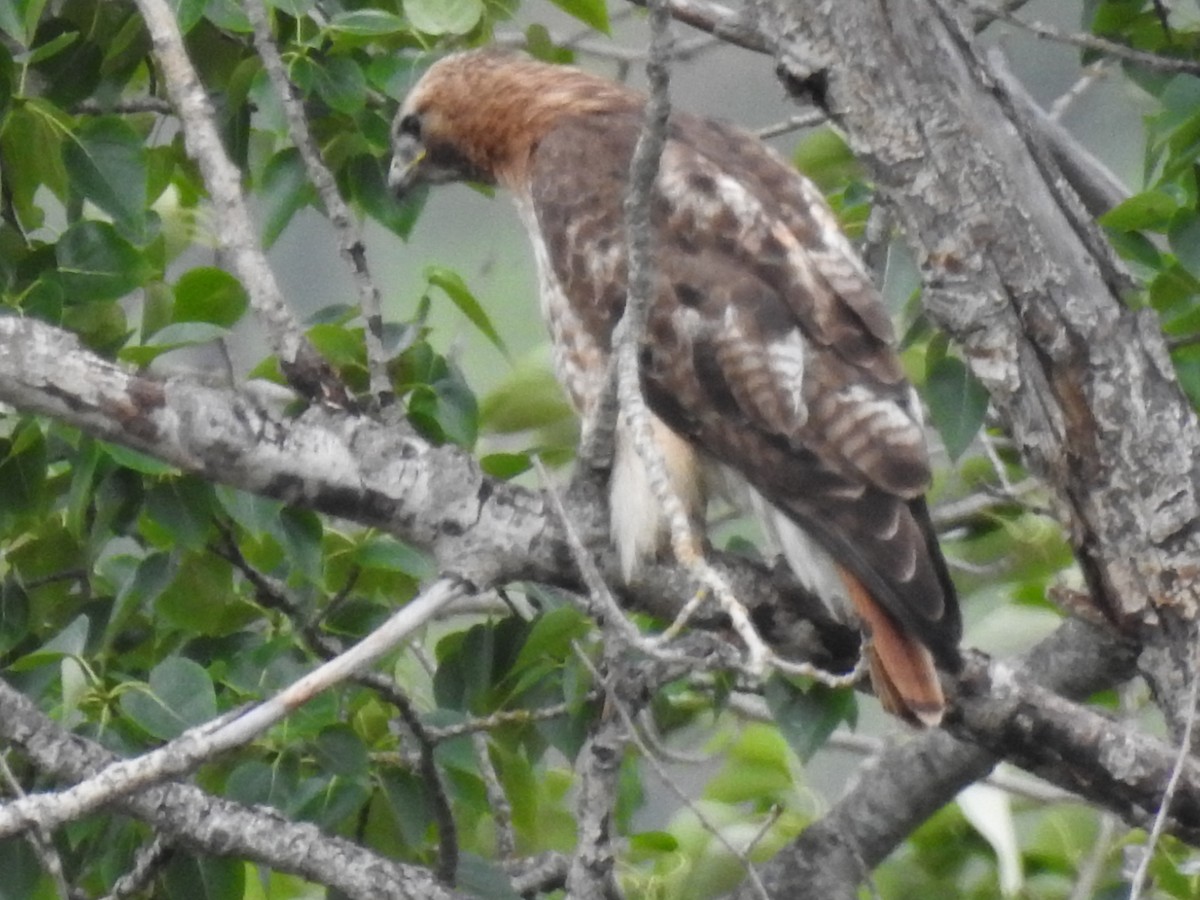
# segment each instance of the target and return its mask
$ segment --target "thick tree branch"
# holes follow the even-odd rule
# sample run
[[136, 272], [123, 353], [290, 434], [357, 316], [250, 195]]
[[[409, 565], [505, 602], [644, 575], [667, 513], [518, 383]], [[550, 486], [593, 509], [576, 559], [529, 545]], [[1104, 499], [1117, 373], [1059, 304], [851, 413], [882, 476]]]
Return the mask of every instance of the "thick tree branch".
[[[485, 478], [462, 450], [432, 447], [420, 439], [340, 411], [312, 409], [295, 420], [254, 406], [241, 396], [176, 380], [163, 383], [136, 376], [81, 349], [69, 334], [32, 320], [0, 319], [0, 400], [75, 425], [96, 437], [120, 442], [221, 482], [387, 530], [431, 551], [442, 570], [481, 588], [526, 578], [579, 590], [579, 574], [568, 542], [546, 498], [521, 487]], [[852, 635], [825, 619], [807, 596], [790, 586], [781, 603], [778, 585], [790, 583], [769, 578], [762, 568], [724, 555], [716, 558], [766, 640], [812, 654], [806, 658], [829, 665], [847, 665], [858, 649]], [[694, 593], [695, 586], [675, 568], [661, 567], [652, 569], [623, 599], [652, 609], [670, 621]], [[961, 732], [988, 746], [998, 746], [1003, 732], [990, 731], [987, 716], [962, 719]], [[1087, 799], [1128, 815], [1130, 802], [1078, 784]], [[1063, 758], [1090, 753], [1072, 744], [1070, 723], [1056, 733], [1057, 751]], [[722, 619], [716, 611], [699, 611], [692, 627], [721, 627]], [[615, 583], [616, 561], [602, 552], [603, 573]], [[1154, 806], [1154, 796], [1145, 796], [1145, 809]], [[1034, 702], [1029, 714], [1044, 717]]]
[[1117, 294], [1125, 284], [1103, 240], [1062, 181], [1057, 169], [1015, 115], [1013, 106], [957, 22], [935, 0], [902, 0], [885, 8], [857, 0], [797, 9], [783, 2], [773, 3], [775, 31], [789, 36], [779, 53], [781, 67], [794, 91], [819, 94], [819, 101], [846, 130], [852, 145], [896, 209], [925, 274], [927, 310], [957, 340], [1009, 426], [1027, 463], [1054, 489], [1096, 601], [1120, 626], [1137, 630], [1174, 606], [1183, 617], [1196, 612], [1200, 465], [1197, 454], [1179, 450], [1200, 447], [1196, 416], [1177, 384], [1154, 316], [1124, 309]]
[[[963, 788], [987, 775], [1007, 750], [1001, 734], [1005, 726], [1003, 703], [980, 694], [957, 698], [949, 716], [958, 737], [943, 729], [895, 743], [859, 769], [851, 789], [825, 815], [764, 866], [760, 874], [774, 896], [819, 900], [857, 897], [857, 885], [925, 819], [954, 798]], [[1079, 699], [1126, 680], [1134, 669], [1134, 653], [1109, 633], [1079, 620], [1070, 620], [1021, 658], [1017, 668], [1022, 679], [1065, 697]], [[1158, 784], [1142, 796], [1152, 809], [1162, 784]], [[738, 900], [758, 897], [749, 884], [737, 893]], [[993, 730], [984, 732], [982, 723], [991, 721]], [[1170, 749], [1160, 743], [1157, 750], [1170, 754]]]
[[[24, 411], [44, 414], [98, 437], [136, 449], [214, 481], [384, 530], [432, 552], [440, 570], [481, 588], [521, 580], [538, 581], [577, 590], [583, 586], [565, 533], [547, 497], [514, 484], [487, 478], [467, 453], [450, 446], [436, 447], [416, 435], [337, 410], [315, 407], [294, 418], [259, 405], [242, 394], [212, 388], [183, 379], [160, 381], [131, 373], [82, 349], [73, 335], [37, 321], [0, 317], [0, 400]], [[714, 561], [750, 610], [760, 633], [788, 658], [840, 669], [849, 668], [857, 653], [857, 638], [796, 584], [784, 569], [774, 570], [727, 554], [714, 554]], [[696, 588], [676, 567], [649, 567], [625, 593], [623, 600], [662, 619], [672, 620]], [[614, 554], [600, 552], [601, 573], [610, 584], [619, 582]], [[709, 607], [691, 619], [695, 627], [721, 627], [723, 619]], [[591, 521], [586, 511], [567, 506], [571, 522]], [[587, 541], [590, 548], [603, 548], [607, 538]]]

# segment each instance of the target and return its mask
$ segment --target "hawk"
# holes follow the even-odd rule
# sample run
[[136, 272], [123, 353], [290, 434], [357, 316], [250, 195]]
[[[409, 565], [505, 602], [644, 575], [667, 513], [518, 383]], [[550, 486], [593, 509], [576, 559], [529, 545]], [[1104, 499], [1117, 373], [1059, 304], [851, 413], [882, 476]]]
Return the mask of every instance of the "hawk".
[[[895, 330], [869, 277], [816, 187], [757, 139], [725, 123], [673, 112], [651, 203], [654, 287], [639, 355], [642, 388], [671, 481], [695, 521], [702, 521], [706, 496], [733, 485], [777, 540], [800, 580], [829, 600], [847, 602], [870, 631], [871, 679], [884, 707], [914, 723], [937, 724], [946, 705], [935, 666], [958, 670], [961, 623], [956, 597], [922, 497], [931, 478], [919, 403], [895, 352]], [[532, 243], [557, 377], [586, 424], [605, 388], [612, 335], [624, 309], [628, 281], [623, 207], [630, 162], [643, 119], [644, 94], [574, 68], [542, 63], [517, 53], [490, 49], [453, 53], [432, 65], [410, 92], [394, 122], [390, 184], [400, 195], [417, 185], [467, 180], [510, 190]], [[668, 546], [666, 526], [631, 440], [619, 423], [610, 491], [613, 539], [627, 577]]]

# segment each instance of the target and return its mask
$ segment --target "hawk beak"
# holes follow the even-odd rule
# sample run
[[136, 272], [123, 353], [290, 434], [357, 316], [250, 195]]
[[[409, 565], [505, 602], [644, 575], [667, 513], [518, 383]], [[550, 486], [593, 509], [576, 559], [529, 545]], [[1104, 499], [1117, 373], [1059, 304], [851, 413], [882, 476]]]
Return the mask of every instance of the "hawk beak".
[[427, 157], [427, 150], [418, 139], [403, 135], [394, 142], [393, 153], [388, 175], [388, 186], [398, 199], [403, 199], [411, 189], [422, 181], [420, 170], [421, 164]]

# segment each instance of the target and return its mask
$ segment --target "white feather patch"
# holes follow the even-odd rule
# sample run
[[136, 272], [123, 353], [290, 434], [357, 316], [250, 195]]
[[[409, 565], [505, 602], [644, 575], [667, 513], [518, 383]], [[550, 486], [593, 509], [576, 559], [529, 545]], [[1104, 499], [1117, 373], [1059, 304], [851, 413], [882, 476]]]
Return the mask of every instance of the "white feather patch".
[[[747, 485], [742, 495], [749, 501], [750, 510], [760, 523], [766, 537], [776, 551], [782, 553], [793, 573], [803, 586], [817, 596], [836, 614], [850, 621], [850, 603], [836, 565], [831, 556], [805, 531], [755, 489]], [[726, 481], [745, 481], [733, 470], [726, 470]]]
[[[670, 527], [645, 465], [638, 453], [626, 422], [618, 422], [615, 438], [615, 457], [610, 480], [610, 536], [619, 558], [624, 581], [630, 582], [642, 566], [657, 559], [660, 550], [670, 546]], [[670, 488], [681, 501], [692, 522], [698, 524], [703, 520], [706, 493], [700, 461], [695, 450], [660, 420], [651, 416], [650, 424], [670, 482]]]

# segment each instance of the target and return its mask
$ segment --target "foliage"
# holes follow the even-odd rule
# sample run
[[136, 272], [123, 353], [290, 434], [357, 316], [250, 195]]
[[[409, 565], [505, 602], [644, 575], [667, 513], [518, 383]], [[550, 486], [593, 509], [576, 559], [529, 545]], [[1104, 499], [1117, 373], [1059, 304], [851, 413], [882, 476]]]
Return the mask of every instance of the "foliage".
[[[288, 684], [315, 664], [307, 627], [344, 642], [366, 634], [434, 574], [428, 557], [392, 537], [220, 486], [43, 418], [0, 409], [0, 672], [59, 721], [127, 756]], [[214, 262], [205, 187], [158, 97], [149, 39], [134, 5], [94, 0], [19, 0], [0, 5], [0, 293], [5, 311], [66, 326], [91, 348], [139, 368], [186, 347], [205, 351], [245, 326], [244, 287]], [[573, 762], [599, 705], [577, 652], [599, 654], [593, 625], [555, 593], [530, 587], [534, 618], [497, 614], [447, 622], [389, 665], [437, 742], [436, 759], [458, 828], [463, 883], [487, 882], [497, 842], [483, 770], [470, 739], [455, 728], [487, 715], [501, 718], [487, 733], [490, 759], [510, 800], [519, 855], [571, 848], [575, 839]], [[327, 4], [271, 0], [275, 35], [338, 189], [358, 213], [405, 239], [419, 223], [420, 202], [397, 206], [385, 187], [390, 116], [413, 77], [442, 48], [484, 43], [511, 25], [511, 0], [384, 0]], [[247, 804], [266, 804], [398, 860], [433, 865], [440, 832], [434, 790], [417, 768], [414, 738], [375, 691], [350, 684], [316, 699], [251, 747], [205, 766], [195, 778], [204, 789]], [[737, 724], [721, 685], [683, 680], [662, 690], [652, 707], [664, 740], [703, 745], [713, 754], [697, 806], [729, 842], [768, 857], [820, 810], [807, 763], [823, 756], [831, 729], [855, 716], [853, 697], [776, 679], [765, 693], [779, 726]], [[502, 350], [496, 297], [476, 297], [463, 273], [431, 266], [407, 321], [388, 316], [390, 375], [410, 419], [425, 435], [476, 452], [491, 475], [508, 479], [528, 469], [533, 451], [561, 462], [574, 440], [569, 418], [541, 357], [519, 361], [489, 395], [479, 398], [425, 317], [430, 303], [452, 302], [471, 326]], [[1200, 81], [1128, 68], [1123, 75], [1147, 97], [1145, 185], [1100, 221], [1137, 278], [1137, 301], [1159, 312], [1180, 378], [1193, 399], [1200, 400]], [[276, 242], [302, 210], [319, 206], [236, 3], [184, 0], [175, 6], [245, 187], [258, 203], [264, 245]], [[977, 633], [1035, 629], [1050, 616], [1045, 588], [1073, 571], [1069, 549], [1031, 495], [1011, 495], [955, 525], [943, 539], [949, 556], [970, 568], [955, 573]], [[905, 360], [948, 451], [932, 499], [940, 504], [1001, 491], [1023, 479], [1015, 454], [986, 422], [987, 395], [948, 345], [924, 323], [896, 247], [889, 282], [905, 343]], [[618, 812], [628, 849], [620, 870], [631, 897], [712, 897], [741, 879], [740, 864], [687, 807], [667, 816], [647, 800], [648, 770], [631, 758]], [[997, 897], [996, 852], [956, 808], [930, 820], [877, 877], [881, 896]], [[1077, 807], [1020, 800], [1007, 823], [1018, 833], [1026, 897], [1066, 897], [1096, 837], [1097, 815]], [[241, 861], [180, 853], [158, 874], [155, 897], [311, 897], [311, 886]], [[68, 828], [55, 840], [70, 882], [90, 895], [107, 892], [148, 837], [143, 824], [100, 814]], [[1200, 33], [1194, 21], [1165, 34], [1149, 1], [1090, 0], [1082, 26], [1147, 50], [1193, 53]], [[798, 150], [854, 234], [861, 231], [873, 198], [841, 140], [822, 130]], [[338, 304], [310, 317], [308, 336], [355, 390], [367, 387], [363, 324], [355, 306]], [[27, 842], [0, 841], [0, 897], [51, 897], [55, 889]], [[1164, 896], [1196, 896], [1185, 850], [1169, 844], [1154, 864]], [[605, 0], [554, 0], [555, 5], [601, 33], [610, 29]], [[1101, 858], [1100, 896], [1117, 896], [1122, 875], [1116, 846]], [[541, 56], [571, 57], [544, 27], [528, 31]], [[265, 356], [254, 372], [272, 377], [278, 367]]]

